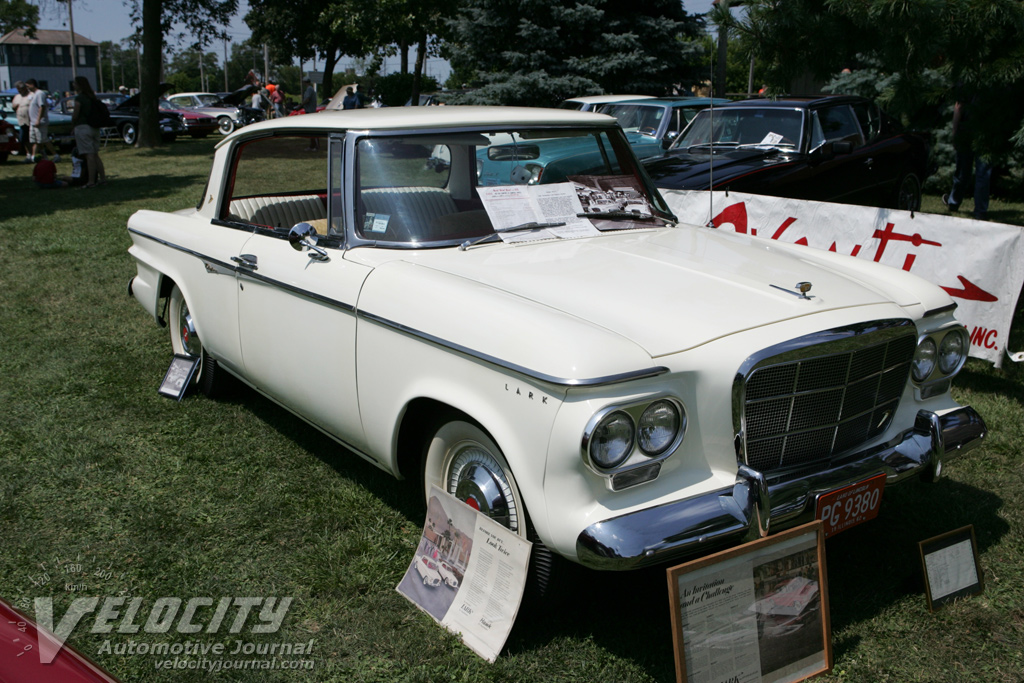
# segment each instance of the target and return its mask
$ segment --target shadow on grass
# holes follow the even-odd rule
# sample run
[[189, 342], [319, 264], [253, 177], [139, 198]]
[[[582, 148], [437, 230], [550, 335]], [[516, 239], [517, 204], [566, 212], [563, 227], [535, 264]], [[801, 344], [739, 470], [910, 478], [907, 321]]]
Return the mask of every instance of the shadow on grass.
[[[11, 179], [5, 182], [5, 195], [9, 195], [7, 201], [2, 201], [5, 210], [4, 223], [8, 224], [15, 219], [36, 218], [53, 214], [62, 211], [74, 211], [144, 200], [158, 199], [177, 193], [183, 184], [203, 184], [206, 176], [194, 175], [181, 175], [169, 180], [167, 176], [155, 175], [120, 177], [111, 173], [107, 184], [93, 188], [83, 189], [76, 187], [52, 190], [44, 190], [37, 187], [31, 177]], [[201, 191], [197, 188], [195, 201]]]
[[[925, 602], [923, 576], [917, 543], [971, 523], [975, 528], [980, 552], [997, 543], [1009, 530], [1009, 525], [997, 515], [1004, 502], [997, 494], [944, 478], [934, 485], [911, 481], [885, 490], [880, 517], [826, 540], [831, 625], [834, 632], [873, 619], [907, 597]], [[597, 572], [564, 561], [558, 565], [560, 580], [552, 596], [525, 602], [504, 650], [507, 656], [554, 648], [565, 639], [591, 642], [619, 658], [637, 665], [656, 681], [674, 682], [675, 676], [666, 565], [627, 572]], [[417, 527], [423, 524], [424, 508], [414, 481], [399, 482], [263, 396], [240, 385], [224, 401], [241, 406], [348, 479], [356, 482]], [[851, 635], [833, 639], [833, 656], [837, 659], [858, 646], [859, 637]]]

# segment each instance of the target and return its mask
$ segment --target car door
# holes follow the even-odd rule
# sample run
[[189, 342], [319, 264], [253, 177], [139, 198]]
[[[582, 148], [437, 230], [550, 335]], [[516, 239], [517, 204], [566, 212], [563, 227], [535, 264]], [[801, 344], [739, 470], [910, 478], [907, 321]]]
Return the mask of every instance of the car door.
[[[864, 143], [864, 137], [852, 108], [847, 104], [836, 104], [814, 108], [810, 114], [811, 136], [810, 175], [806, 190], [808, 199], [845, 203], [855, 203], [870, 195], [870, 190], [875, 184], [873, 175], [874, 159]], [[848, 143], [853, 146], [851, 151], [834, 153], [829, 151], [828, 145], [836, 143]]]
[[[227, 219], [252, 225], [252, 233], [238, 255], [238, 328], [246, 379], [259, 390], [322, 429], [359, 448], [362, 442], [355, 383], [355, 305], [361, 284], [371, 269], [346, 260], [339, 199], [343, 140], [290, 134], [254, 139], [240, 149], [228, 209]], [[322, 252], [295, 249], [288, 238], [291, 227], [306, 221], [317, 229]], [[327, 206], [330, 196], [336, 197], [330, 213]]]

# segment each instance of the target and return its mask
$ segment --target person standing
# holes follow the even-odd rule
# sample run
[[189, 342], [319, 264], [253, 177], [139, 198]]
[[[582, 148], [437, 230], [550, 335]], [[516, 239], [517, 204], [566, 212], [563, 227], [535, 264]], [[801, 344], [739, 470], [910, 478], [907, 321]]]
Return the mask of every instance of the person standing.
[[[307, 77], [302, 80], [306, 87], [302, 97], [301, 106], [306, 114], [311, 114], [317, 112], [317, 101], [316, 92], [310, 79]], [[319, 138], [315, 137], [310, 137], [310, 143], [307, 151], [319, 151]]]
[[30, 129], [30, 109], [31, 95], [24, 82], [19, 81], [14, 84], [17, 94], [12, 99], [12, 106], [15, 110], [19, 132], [19, 143], [20, 149], [19, 153], [23, 155], [26, 163], [31, 162], [29, 141]]
[[32, 145], [31, 153], [34, 159], [37, 154], [40, 146], [46, 149], [53, 157], [55, 163], [60, 161], [60, 156], [49, 141], [48, 128], [48, 110], [47, 93], [39, 88], [36, 79], [26, 79], [25, 84], [31, 96], [29, 108], [29, 121], [30, 125], [29, 140]]
[[977, 125], [975, 101], [972, 97], [968, 102], [956, 101], [954, 107], [952, 129], [956, 163], [950, 193], [942, 195], [942, 201], [951, 212], [957, 212], [968, 191], [972, 168], [974, 172], [974, 201], [973, 218], [977, 220], [987, 220], [989, 204], [992, 167], [990, 158], [976, 149], [977, 135], [973, 127]]
[[283, 110], [284, 98], [282, 89], [280, 85], [276, 85], [272, 91], [270, 97], [274, 112], [274, 116], [278, 118], [282, 117], [285, 115]]
[[99, 154], [100, 130], [90, 123], [101, 105], [98, 100], [87, 78], [83, 76], [77, 76], [73, 82], [76, 93], [72, 123], [79, 154], [85, 157], [88, 176], [88, 180], [81, 188], [91, 188], [106, 182], [105, 169]]
[[342, 104], [342, 110], [348, 110], [360, 108], [359, 101], [351, 86], [346, 88], [346, 95], [343, 99]]

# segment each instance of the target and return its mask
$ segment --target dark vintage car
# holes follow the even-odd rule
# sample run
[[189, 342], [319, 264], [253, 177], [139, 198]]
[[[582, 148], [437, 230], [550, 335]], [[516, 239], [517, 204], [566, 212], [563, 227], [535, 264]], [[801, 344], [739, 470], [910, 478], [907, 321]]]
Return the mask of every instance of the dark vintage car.
[[928, 173], [929, 146], [923, 137], [903, 130], [902, 126], [868, 99], [851, 96], [827, 96], [815, 98], [759, 99], [731, 103], [700, 112], [662, 157], [644, 162], [658, 188], [686, 190], [718, 189], [820, 201], [861, 204], [910, 210], [919, 209], [922, 183]]
[[[106, 104], [113, 120], [110, 128], [115, 129], [117, 134], [126, 144], [134, 145], [138, 137], [140, 111], [138, 94], [127, 97], [119, 94], [97, 93], [97, 97]], [[166, 111], [161, 109], [159, 125], [162, 138], [165, 142], [173, 141], [178, 135], [187, 133], [183, 115], [175, 111]], [[55, 110], [68, 115], [73, 115], [75, 102], [73, 97], [63, 99], [56, 105]]]

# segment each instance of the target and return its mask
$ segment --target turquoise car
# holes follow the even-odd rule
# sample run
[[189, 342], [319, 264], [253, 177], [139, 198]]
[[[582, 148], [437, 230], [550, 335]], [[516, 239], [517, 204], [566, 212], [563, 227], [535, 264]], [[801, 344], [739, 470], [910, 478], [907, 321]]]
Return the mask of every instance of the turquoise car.
[[[550, 128], [543, 138], [531, 139], [509, 134], [507, 142], [490, 133], [488, 143], [477, 148], [477, 182], [482, 186], [563, 182], [567, 175], [581, 175], [607, 172], [605, 165], [610, 155], [588, 136], [569, 129], [559, 136], [552, 137]], [[626, 135], [626, 139], [638, 158], [642, 159], [661, 155], [671, 142], [700, 110], [729, 100], [691, 97], [687, 98], [647, 98], [607, 104], [599, 112], [617, 118]], [[446, 167], [448, 162], [441, 151], [436, 151], [431, 161], [438, 170]]]

